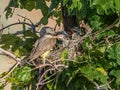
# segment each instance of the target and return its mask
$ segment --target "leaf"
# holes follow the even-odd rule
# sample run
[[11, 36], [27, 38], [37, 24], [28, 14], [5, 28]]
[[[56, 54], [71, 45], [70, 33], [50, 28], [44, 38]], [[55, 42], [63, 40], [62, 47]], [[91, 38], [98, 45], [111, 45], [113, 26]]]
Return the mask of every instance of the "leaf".
[[110, 75], [112, 75], [116, 77], [117, 79], [116, 80], [116, 84], [119, 85], [120, 85], [120, 70], [112, 70], [110, 73]]
[[120, 11], [120, 0], [115, 0], [115, 8], [117, 13], [119, 13]]
[[1, 75], [0, 73], [0, 78], [2, 78], [8, 74], [8, 71], [5, 72], [4, 71]]
[[39, 37], [37, 35], [30, 30], [27, 30], [22, 33], [24, 36], [25, 37], [30, 37], [28, 38], [32, 37], [34, 38], [35, 37]]
[[5, 85], [4, 84], [0, 82], [0, 90], [4, 90]]
[[12, 49], [13, 52], [16, 48], [18, 48], [18, 47], [22, 41], [22, 39], [21, 39], [17, 36], [10, 34], [3, 34], [1, 38], [1, 43], [0, 43], [4, 49]]
[[57, 5], [62, 1], [60, 0], [53, 0], [50, 6], [48, 12], [48, 16], [53, 10], [54, 9], [59, 6]]
[[21, 46], [17, 48], [14, 52], [14, 54], [17, 56], [15, 57], [19, 57], [27, 55], [27, 50], [23, 47]]
[[20, 8], [23, 9], [27, 9], [29, 11], [33, 10], [35, 7], [35, 1], [33, 0], [21, 0], [19, 1], [20, 5]]
[[97, 38], [99, 40], [107, 36], [116, 36], [117, 34], [112, 30], [110, 30], [99, 34]]
[[62, 51], [61, 56], [61, 60], [65, 61], [63, 60], [68, 59], [68, 50], [66, 49]]
[[9, 19], [7, 18], [12, 17], [13, 13], [12, 12], [12, 8], [6, 8], [7, 12], [6, 13], [6, 19]]
[[103, 67], [97, 67], [96, 70], [101, 72], [103, 75], [107, 76], [107, 73]]
[[39, 9], [40, 9], [44, 17], [48, 16], [48, 9], [49, 9], [47, 5], [45, 0], [36, 0], [36, 7], [34, 8]]
[[86, 66], [85, 66], [81, 68], [80, 69], [84, 76], [88, 78], [90, 80], [97, 80], [103, 83], [106, 83], [107, 81], [108, 76], [104, 75], [103, 72], [96, 70], [96, 68], [89, 65], [88, 65]]
[[117, 44], [114, 44], [110, 47], [109, 47], [107, 51], [108, 55], [109, 58], [114, 60], [118, 60], [117, 61], [116, 63], [120, 65], [120, 43], [115, 43]]
[[31, 73], [31, 67], [25, 66], [21, 68], [17, 67], [12, 73], [9, 79], [7, 80], [10, 80], [13, 84], [17, 84], [18, 86], [18, 84], [22, 85], [20, 84], [27, 85], [33, 77]]
[[101, 28], [102, 22], [99, 20], [101, 20], [100, 16], [96, 15], [92, 16], [90, 19], [90, 23], [93, 29], [97, 30]]

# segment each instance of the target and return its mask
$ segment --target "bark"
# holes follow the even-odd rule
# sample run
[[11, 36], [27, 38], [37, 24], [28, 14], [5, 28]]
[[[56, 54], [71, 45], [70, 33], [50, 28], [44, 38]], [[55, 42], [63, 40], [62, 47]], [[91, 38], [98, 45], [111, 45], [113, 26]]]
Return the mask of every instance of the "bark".
[[68, 14], [67, 10], [68, 12], [67, 7], [64, 7], [61, 3], [61, 8], [62, 12], [63, 22], [64, 30], [68, 32], [70, 32], [70, 28], [72, 28], [74, 26], [78, 26], [77, 21], [75, 20], [77, 20], [75, 15], [72, 16], [68, 15]]

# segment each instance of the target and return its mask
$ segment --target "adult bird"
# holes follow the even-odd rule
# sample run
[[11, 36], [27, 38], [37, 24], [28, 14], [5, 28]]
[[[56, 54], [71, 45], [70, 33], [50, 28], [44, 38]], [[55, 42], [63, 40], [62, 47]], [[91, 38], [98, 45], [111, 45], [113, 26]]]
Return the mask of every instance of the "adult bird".
[[45, 63], [45, 59], [50, 50], [54, 47], [56, 43], [56, 39], [59, 39], [64, 40], [66, 37], [66, 33], [62, 32], [63, 33], [58, 32], [58, 33], [53, 30], [55, 29], [48, 27], [43, 27], [40, 32], [40, 38], [35, 42], [34, 47], [31, 54], [30, 55], [29, 59], [31, 60], [29, 61], [32, 61], [38, 58], [38, 57], [42, 57], [43, 58], [43, 62]]

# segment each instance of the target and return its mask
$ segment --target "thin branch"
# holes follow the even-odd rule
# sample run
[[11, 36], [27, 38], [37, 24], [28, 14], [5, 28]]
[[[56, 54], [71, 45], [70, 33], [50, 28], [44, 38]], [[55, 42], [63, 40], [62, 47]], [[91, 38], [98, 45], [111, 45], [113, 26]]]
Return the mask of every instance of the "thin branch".
[[117, 18], [112, 24], [107, 27], [103, 29], [103, 31], [108, 30], [116, 26], [116, 27], [120, 27], [117, 25], [120, 24], [120, 18]]
[[42, 82], [42, 84], [43, 84], [49, 80], [51, 78], [57, 74], [57, 72], [53, 74], [47, 78], [40, 82]]
[[22, 59], [18, 58], [13, 54], [1, 48], [0, 47], [0, 52], [10, 57], [17, 62], [20, 62], [21, 60]]
[[38, 85], [41, 85], [41, 83], [40, 83], [43, 79], [44, 77], [49, 71], [54, 70], [56, 69], [51, 68], [53, 69], [48, 69], [43, 73], [38, 82], [39, 82]]
[[42, 64], [32, 69], [31, 71], [34, 70], [38, 69], [49, 66], [52, 67], [52, 65], [50, 64]]
[[31, 24], [34, 25], [32, 21], [29, 19], [21, 15], [17, 14], [19, 16], [29, 21], [30, 21]]
[[[3, 79], [3, 80], [10, 75], [14, 70], [20, 63], [21, 62], [17, 62], [11, 67], [13, 68], [10, 68], [7, 74], [8, 75], [6, 75], [0, 79]], [[2, 80], [1, 80], [1, 81], [2, 81]]]
[[18, 23], [14, 23], [6, 26], [1, 29], [0, 28], [0, 32], [7, 28], [8, 28], [15, 25], [21, 24], [25, 24], [31, 27], [32, 27], [34, 26], [30, 24], [25, 22], [16, 22]]
[[94, 38], [96, 35], [97, 37], [99, 33], [100, 34], [107, 30], [109, 30], [114, 27], [119, 27], [120, 25], [120, 18], [117, 18], [113, 23], [102, 30], [99, 30], [97, 33], [96, 31]]

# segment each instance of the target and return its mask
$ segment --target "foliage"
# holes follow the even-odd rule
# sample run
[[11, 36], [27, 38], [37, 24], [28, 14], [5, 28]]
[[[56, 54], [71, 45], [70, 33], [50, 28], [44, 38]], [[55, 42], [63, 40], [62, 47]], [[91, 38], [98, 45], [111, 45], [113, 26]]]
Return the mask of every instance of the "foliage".
[[26, 66], [24, 67], [19, 68], [21, 67], [19, 67], [15, 68], [15, 69], [12, 74], [11, 74], [9, 78], [6, 78], [8, 82], [12, 82], [12, 88], [10, 89], [14, 90], [19, 89], [21, 90], [29, 86], [30, 83], [33, 78], [35, 78], [35, 73], [32, 73], [31, 71], [31, 67]]
[[[48, 18], [53, 16], [57, 18], [57, 25], [58, 23], [59, 25], [62, 20], [62, 13], [60, 7], [61, 4], [68, 9], [65, 11], [69, 13], [67, 14], [71, 16], [76, 16], [78, 21], [83, 20], [90, 25], [90, 26], [93, 30], [92, 32], [89, 36], [85, 37], [81, 47], [82, 49], [82, 55], [76, 57], [76, 61], [80, 63], [78, 63], [69, 61], [67, 61], [68, 57], [68, 53], [70, 53], [66, 50], [61, 53], [61, 58], [64, 62], [68, 62], [63, 64], [68, 65], [68, 67], [63, 69], [61, 72], [56, 75], [56, 77], [55, 82], [51, 82], [45, 85], [46, 90], [93, 90], [99, 86], [103, 89], [108, 90], [119, 90], [120, 88], [120, 35], [120, 1], [118, 0], [16, 0], [18, 1], [11, 0], [7, 8], [6, 9], [6, 16], [7, 18], [13, 14], [13, 7], [16, 8], [26, 9], [30, 11], [34, 9], [39, 9], [42, 11], [43, 17], [40, 22], [46, 24], [47, 24], [47, 22]], [[21, 39], [19, 36], [17, 36], [9, 34], [2, 35], [1, 40], [2, 40], [0, 44], [3, 46], [1, 47], [7, 50], [10, 49], [17, 57], [26, 56], [29, 54], [33, 44], [37, 37], [37, 36], [32, 33], [28, 31], [25, 31]], [[13, 72], [9, 78], [7, 80], [13, 83], [13, 87], [12, 88], [13, 90], [17, 90], [16, 86], [19, 86], [19, 90], [22, 90], [27, 87], [31, 84], [32, 84], [31, 80], [35, 81], [37, 79], [33, 80], [35, 74], [31, 75], [31, 72], [26, 73], [26, 70], [30, 71], [33, 67], [30, 67], [26, 66], [24, 67], [17, 67]], [[50, 7], [47, 6], [46, 1], [51, 1], [51, 3]], [[4, 86], [3, 84], [0, 84], [0, 88]], [[95, 81], [98, 85], [97, 87], [95, 83]], [[47, 76], [45, 77], [49, 77], [49, 75]]]
[[28, 52], [31, 52], [32, 46], [33, 45], [35, 41], [38, 37], [35, 33], [34, 35], [29, 29], [29, 31], [27, 30], [25, 31], [24, 31], [21, 37], [20, 39], [20, 37], [9, 33], [7, 34], [2, 35], [1, 38], [1, 47], [7, 50], [10, 49], [17, 57], [26, 56], [30, 53]]

